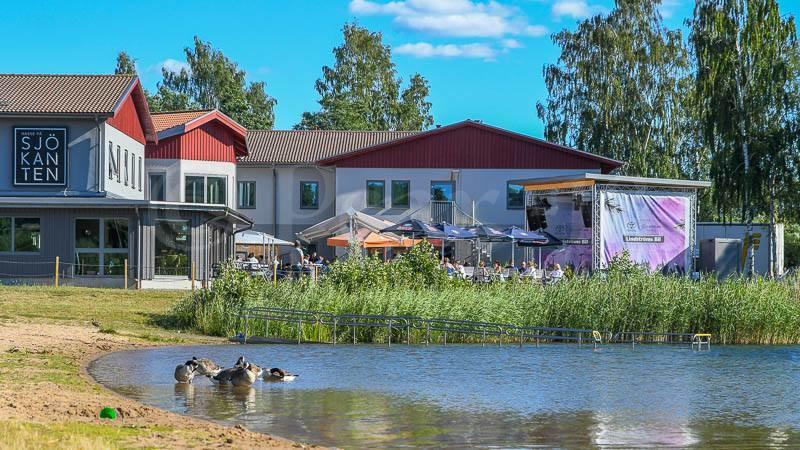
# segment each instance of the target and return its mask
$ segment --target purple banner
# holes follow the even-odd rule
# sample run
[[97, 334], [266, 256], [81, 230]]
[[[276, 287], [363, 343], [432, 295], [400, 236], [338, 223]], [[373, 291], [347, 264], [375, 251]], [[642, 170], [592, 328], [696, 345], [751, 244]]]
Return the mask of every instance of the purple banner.
[[649, 194], [610, 192], [601, 192], [601, 209], [600, 213], [601, 227], [601, 267], [606, 268], [614, 256], [628, 250], [633, 261], [648, 266], [651, 271], [658, 270], [685, 272], [689, 247], [688, 236], [685, 229], [690, 211], [690, 200], [686, 197]]

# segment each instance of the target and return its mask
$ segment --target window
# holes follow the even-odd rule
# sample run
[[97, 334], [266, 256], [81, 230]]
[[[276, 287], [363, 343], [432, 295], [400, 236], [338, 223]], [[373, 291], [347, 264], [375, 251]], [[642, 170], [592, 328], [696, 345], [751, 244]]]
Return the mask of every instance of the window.
[[118, 160], [114, 153], [114, 148], [113, 143], [109, 140], [108, 153], [108, 179], [113, 180], [115, 174], [119, 174], [119, 169]]
[[410, 208], [410, 181], [404, 180], [393, 180], [391, 187], [391, 204], [392, 208]]
[[239, 181], [238, 186], [238, 208], [256, 208], [256, 181]]
[[141, 156], [139, 156], [138, 161], [138, 181], [139, 191], [141, 192], [143, 188], [143, 161]]
[[187, 176], [185, 179], [185, 203], [199, 203], [226, 204], [226, 183], [227, 181], [225, 177], [199, 176]]
[[0, 252], [37, 253], [41, 250], [41, 241], [40, 218], [22, 218], [0, 217]]
[[206, 203], [215, 204], [226, 204], [226, 178], [222, 177], [207, 177], [206, 181], [207, 183], [207, 190]]
[[23, 252], [38, 253], [41, 247], [41, 230], [39, 218], [14, 218], [14, 252]]
[[385, 182], [382, 180], [367, 180], [367, 207], [374, 208], [383, 208], [385, 205]]
[[454, 202], [454, 183], [451, 181], [431, 181], [431, 201], [444, 202]]
[[0, 252], [12, 252], [12, 219], [9, 217], [0, 217]]
[[165, 174], [161, 173], [150, 173], [149, 176], [149, 181], [150, 185], [149, 189], [150, 201], [165, 201]]
[[190, 260], [191, 238], [191, 229], [189, 221], [177, 220], [155, 220], [155, 275], [170, 276], [189, 276], [191, 264]]
[[112, 276], [123, 276], [125, 261], [128, 257], [128, 219], [104, 219], [84, 218], [75, 220], [75, 274], [82, 276], [95, 276], [99, 275]]
[[524, 209], [525, 195], [524, 189], [522, 186], [508, 182], [507, 185], [507, 209]]
[[131, 188], [135, 190], [136, 188], [136, 157], [134, 153], [131, 153], [131, 178], [130, 176], [131, 184]]
[[129, 154], [127, 149], [125, 149], [124, 152], [123, 169], [124, 167], [124, 185], [127, 186], [129, 182]]
[[121, 182], [121, 170], [119, 170], [119, 166], [121, 163], [121, 155], [122, 155], [121, 151], [121, 147], [117, 144], [116, 160], [117, 168], [116, 172], [117, 180], [118, 183]]
[[185, 203], [204, 203], [204, 177], [200, 176], [187, 176], [185, 179]]
[[318, 182], [312, 181], [301, 181], [300, 186], [300, 209], [318, 209], [319, 186]]

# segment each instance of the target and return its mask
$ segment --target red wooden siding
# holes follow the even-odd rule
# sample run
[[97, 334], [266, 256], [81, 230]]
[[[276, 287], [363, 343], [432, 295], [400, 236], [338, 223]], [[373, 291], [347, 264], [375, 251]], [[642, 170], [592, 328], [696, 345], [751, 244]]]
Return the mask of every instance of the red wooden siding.
[[433, 130], [411, 138], [379, 145], [372, 148], [328, 160], [322, 163], [342, 167], [373, 168], [453, 168], [476, 169], [598, 169], [607, 174], [619, 165], [609, 160], [599, 160], [587, 154], [509, 132], [478, 124], [467, 123], [455, 125], [450, 129]]
[[118, 109], [116, 113], [112, 118], [108, 119], [107, 123], [142, 144], [146, 144], [145, 134], [136, 107], [133, 96], [129, 94], [125, 99]]
[[146, 157], [156, 159], [177, 159], [228, 162], [236, 163], [236, 145], [234, 137], [228, 129], [216, 122], [209, 122], [184, 134], [179, 135], [160, 140], [157, 145], [147, 145], [146, 150]]

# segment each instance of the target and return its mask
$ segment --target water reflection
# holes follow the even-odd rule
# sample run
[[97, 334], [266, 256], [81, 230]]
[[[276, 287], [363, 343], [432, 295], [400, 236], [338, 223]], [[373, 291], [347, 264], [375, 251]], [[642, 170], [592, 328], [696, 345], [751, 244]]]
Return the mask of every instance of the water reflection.
[[[89, 370], [98, 380], [120, 393], [166, 409], [228, 423], [241, 423], [250, 428], [313, 443], [346, 447], [384, 446], [571, 447], [656, 446], [660, 447], [757, 446], [800, 446], [798, 407], [800, 350], [796, 347], [769, 348], [741, 347], [718, 348], [703, 354], [670, 347], [623, 348], [610, 346], [597, 352], [572, 346], [544, 346], [540, 348], [418, 347], [379, 348], [375, 347], [220, 346], [161, 349], [113, 354], [97, 361]], [[302, 374], [292, 383], [257, 383], [248, 389], [214, 385], [201, 378], [191, 385], [174, 384], [169, 368], [188, 354], [206, 355], [223, 363], [247, 350], [249, 359], [267, 366], [282, 366]]]

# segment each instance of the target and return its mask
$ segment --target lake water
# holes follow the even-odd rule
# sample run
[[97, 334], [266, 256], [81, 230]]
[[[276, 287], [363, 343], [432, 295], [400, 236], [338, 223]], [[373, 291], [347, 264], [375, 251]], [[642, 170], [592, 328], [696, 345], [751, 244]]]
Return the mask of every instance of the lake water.
[[[693, 351], [687, 346], [641, 346], [607, 345], [595, 350], [586, 346], [556, 344], [538, 346], [414, 346], [238, 345], [173, 347], [109, 354], [91, 364], [90, 373], [101, 383], [119, 393], [159, 408], [230, 424], [242, 424], [251, 430], [267, 432], [300, 441], [338, 447], [393, 446], [563, 447], [664, 446], [773, 446], [800, 447], [800, 347], [716, 346], [709, 351]], [[241, 354], [264, 368], [279, 367], [301, 374], [294, 382], [278, 383], [258, 382], [251, 388], [218, 387], [203, 377], [189, 386], [174, 383], [173, 368], [193, 356], [210, 358], [224, 365], [232, 365]]]

